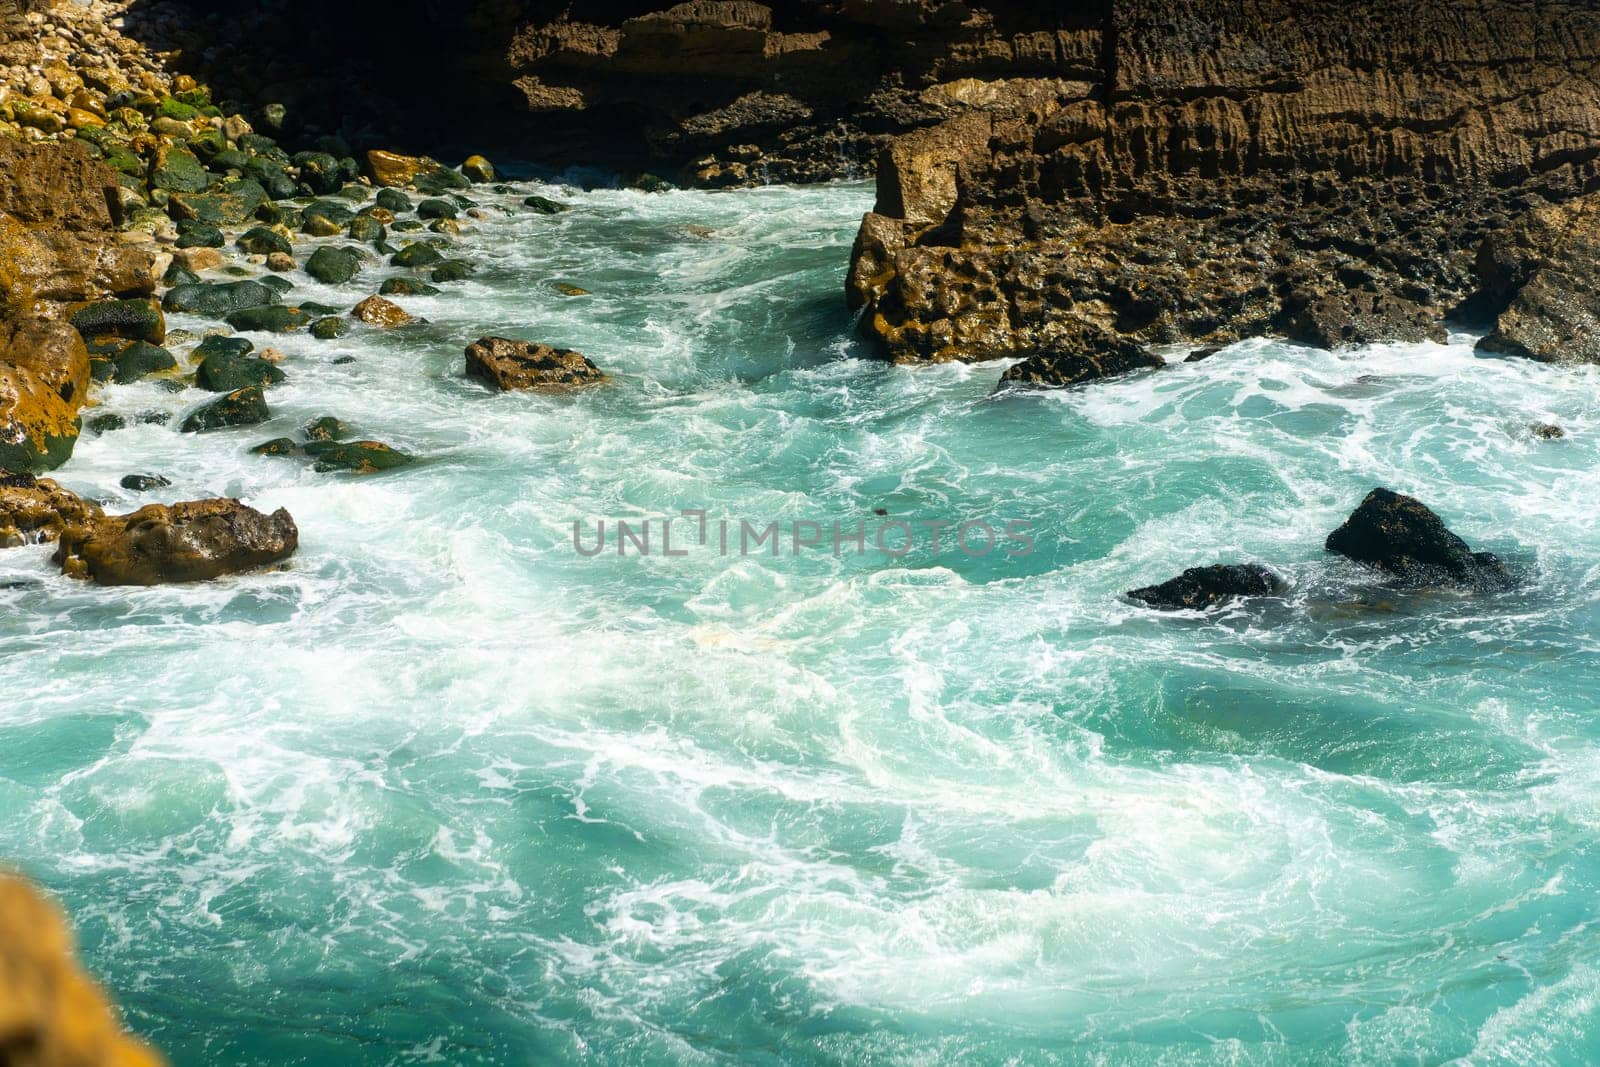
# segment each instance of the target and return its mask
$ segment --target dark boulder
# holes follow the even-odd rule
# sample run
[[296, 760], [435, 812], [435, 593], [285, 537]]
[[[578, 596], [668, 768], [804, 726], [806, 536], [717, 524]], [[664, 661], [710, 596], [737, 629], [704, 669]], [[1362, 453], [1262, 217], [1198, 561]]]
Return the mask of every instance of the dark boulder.
[[348, 320], [338, 316], [326, 316], [313, 321], [309, 329], [312, 336], [320, 340], [333, 340], [344, 336], [351, 330]]
[[245, 253], [265, 255], [277, 252], [292, 254], [293, 246], [287, 237], [265, 226], [257, 226], [245, 231], [235, 242], [237, 248]]
[[368, 474], [411, 464], [414, 460], [413, 456], [376, 441], [357, 441], [349, 442], [312, 440], [304, 446], [304, 453], [313, 459], [313, 469], [318, 472], [344, 472], [356, 474]]
[[431, 242], [421, 241], [404, 247], [391, 258], [391, 264], [401, 267], [414, 267], [433, 266], [443, 261], [444, 256]]
[[329, 247], [320, 247], [307, 260], [304, 266], [305, 273], [326, 284], [340, 284], [350, 281], [360, 269], [361, 259], [359, 254], [348, 249]]
[[162, 476], [143, 474], [130, 474], [123, 477], [119, 483], [122, 488], [137, 492], [143, 492], [171, 486], [170, 480]]
[[110, 380], [119, 384], [126, 384], [141, 380], [151, 375], [175, 370], [178, 362], [167, 349], [137, 340], [123, 348], [113, 359]]
[[1276, 595], [1284, 590], [1286, 584], [1270, 570], [1257, 564], [1219, 565], [1187, 569], [1179, 576], [1161, 584], [1133, 590], [1126, 595], [1151, 607], [1163, 610], [1207, 610], [1233, 599]]
[[240, 310], [228, 316], [225, 321], [236, 330], [282, 333], [295, 331], [309, 324], [316, 316], [310, 311], [302, 307], [266, 306]]
[[97, 302], [82, 308], [71, 316], [70, 322], [84, 338], [111, 336], [135, 340], [142, 340], [159, 346], [165, 339], [166, 325], [161, 310], [153, 301], [140, 299], [128, 299]]
[[1502, 560], [1490, 553], [1473, 552], [1461, 538], [1448, 529], [1438, 515], [1414, 498], [1383, 488], [1374, 489], [1341, 527], [1328, 536], [1325, 547], [1329, 551], [1384, 572], [1401, 585], [1415, 587], [1451, 584], [1493, 590], [1511, 585], [1512, 579]]
[[252, 386], [264, 387], [283, 381], [284, 373], [272, 363], [250, 354], [252, 347], [250, 341], [240, 338], [213, 337], [208, 339], [195, 349], [194, 355], [201, 357], [196, 372], [196, 385], [209, 391], [230, 393]]
[[242, 280], [228, 283], [192, 283], [175, 286], [163, 297], [163, 308], [170, 312], [188, 312], [220, 319], [238, 310], [278, 304], [279, 294], [275, 288], [254, 280]]
[[545, 214], [557, 214], [571, 209], [571, 205], [556, 201], [547, 197], [532, 195], [524, 199], [523, 204], [538, 213]]
[[187, 416], [181, 425], [182, 432], [200, 432], [231, 427], [255, 425], [266, 421], [271, 416], [260, 385], [252, 385], [227, 394], [196, 409]]
[[1064, 387], [1164, 366], [1164, 361], [1127, 338], [1101, 330], [1083, 329], [1073, 339], [1032, 353], [1021, 362], [1009, 368], [1001, 377], [1000, 385]]

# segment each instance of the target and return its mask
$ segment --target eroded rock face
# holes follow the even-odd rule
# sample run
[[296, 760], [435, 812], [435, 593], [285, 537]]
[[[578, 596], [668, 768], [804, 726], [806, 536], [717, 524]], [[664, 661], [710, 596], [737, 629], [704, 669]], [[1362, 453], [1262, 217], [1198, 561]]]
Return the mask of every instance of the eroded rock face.
[[59, 909], [19, 878], [0, 873], [0, 1063], [32, 1067], [161, 1067], [162, 1057], [124, 1032], [115, 1007], [77, 961], [73, 934]]
[[1020, 385], [1063, 387], [1165, 366], [1164, 361], [1127, 338], [1094, 328], [1081, 330], [1077, 337], [1057, 341], [1048, 348], [1031, 353], [1021, 362], [1007, 369], [1001, 379], [1001, 386]]
[[466, 374], [503, 391], [527, 389], [565, 389], [600, 383], [608, 378], [595, 364], [576, 351], [556, 348], [534, 342], [494, 337], [483, 337], [466, 349]]
[[[1572, 358], [1592, 336], [1589, 268], [1567, 266], [1574, 243], [1554, 237], [1567, 215], [1515, 236], [1529, 214], [1554, 211], [1600, 181], [1600, 88], [1573, 73], [1600, 52], [1600, 9], [1561, 2], [1539, 8], [1498, 0], [1441, 6], [1421, 0], [1375, 3], [1109, 0], [1083, 16], [1038, 15], [1056, 21], [1052, 55], [1080, 57], [1074, 77], [1057, 76], [1050, 93], [1010, 91], [1010, 103], [902, 137], [879, 155], [878, 207], [862, 224], [847, 287], [868, 331], [898, 360], [980, 359], [1043, 349], [1086, 324], [1149, 343], [1221, 343], [1275, 333], [1327, 348], [1389, 340], [1442, 340], [1445, 318], [1458, 311], [1492, 319], [1511, 306], [1491, 346], [1545, 358]], [[1489, 278], [1479, 248], [1499, 233], [1505, 278]]]
[[48, 479], [37, 479], [31, 475], [0, 473], [0, 547], [13, 547], [56, 540], [66, 527], [93, 521], [103, 515], [100, 508]]
[[165, 505], [151, 504], [129, 515], [105, 516], [64, 530], [54, 558], [66, 574], [106, 585], [148, 586], [165, 583], [202, 581], [265, 567], [290, 557], [298, 546], [298, 532], [292, 517], [282, 508], [268, 516], [233, 499], [222, 498]]
[[1440, 517], [1415, 498], [1384, 488], [1374, 489], [1343, 525], [1328, 536], [1325, 547], [1329, 551], [1384, 572], [1401, 585], [1416, 587], [1451, 584], [1483, 589], [1496, 589], [1508, 587], [1513, 581], [1503, 562], [1491, 553], [1473, 552], [1461, 538], [1449, 530]]
[[1275, 595], [1283, 591], [1285, 584], [1279, 577], [1265, 567], [1256, 564], [1218, 565], [1187, 569], [1179, 576], [1161, 584], [1132, 590], [1127, 596], [1159, 610], [1208, 610], [1234, 599]]

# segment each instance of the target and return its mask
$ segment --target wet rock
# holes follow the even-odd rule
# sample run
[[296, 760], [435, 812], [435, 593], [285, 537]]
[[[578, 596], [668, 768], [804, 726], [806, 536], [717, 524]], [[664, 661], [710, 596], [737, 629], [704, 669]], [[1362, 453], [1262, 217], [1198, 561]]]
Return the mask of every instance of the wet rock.
[[196, 409], [186, 417], [180, 427], [182, 432], [202, 432], [231, 427], [255, 425], [267, 421], [270, 415], [261, 386], [253, 385], [229, 393]]
[[368, 474], [408, 465], [414, 462], [414, 457], [378, 441], [361, 441], [345, 442], [312, 440], [304, 446], [304, 453], [314, 460], [313, 469], [318, 472], [346, 472], [356, 474]]
[[419, 217], [425, 219], [457, 219], [458, 211], [455, 205], [443, 199], [431, 198], [422, 201], [418, 204], [416, 210]]
[[189, 219], [213, 225], [236, 226], [242, 225], [270, 200], [262, 183], [249, 178], [226, 180], [216, 192], [188, 194], [174, 193], [169, 200], [168, 211], [174, 218]]
[[1555, 424], [1541, 423], [1531, 427], [1532, 435], [1541, 440], [1556, 440], [1564, 438], [1566, 434], [1563, 428]]
[[424, 157], [413, 157], [381, 150], [372, 150], [367, 153], [368, 170], [377, 185], [393, 187], [410, 185], [420, 175], [431, 169], [436, 169], [441, 165]]
[[[198, 272], [219, 269], [222, 265], [222, 256], [217, 247], [203, 246], [193, 246], [180, 249], [174, 253], [174, 265], [187, 273], [186, 282], [191, 284], [198, 281]], [[168, 284], [178, 284], [169, 279]]]
[[1482, 285], [1473, 310], [1496, 316], [1493, 329], [1478, 343], [1479, 352], [1515, 356], [1551, 363], [1600, 363], [1600, 194], [1591, 194], [1566, 204], [1543, 206], [1485, 239], [1474, 265]]
[[562, 295], [570, 297], [578, 297], [591, 295], [591, 291], [569, 283], [559, 282], [554, 284], [555, 290]]
[[353, 240], [369, 244], [373, 244], [384, 240], [388, 234], [382, 222], [370, 214], [361, 214], [352, 219], [346, 228], [346, 234]]
[[1204, 347], [1191, 351], [1184, 360], [1185, 363], [1197, 363], [1208, 359], [1224, 350], [1225, 346], [1215, 345]]
[[380, 296], [374, 295], [362, 301], [352, 309], [351, 314], [355, 319], [369, 325], [388, 328], [406, 325], [418, 321], [397, 305]]
[[310, 327], [310, 332], [312, 336], [320, 340], [331, 340], [345, 336], [350, 330], [348, 321], [339, 316], [328, 316], [315, 320]]
[[322, 215], [308, 215], [303, 218], [300, 231], [310, 236], [317, 237], [327, 237], [336, 236], [343, 232], [340, 224]]
[[298, 547], [298, 531], [288, 511], [281, 509], [268, 516], [233, 499], [213, 499], [165, 505], [149, 505], [129, 515], [109, 516], [64, 531], [54, 558], [68, 576], [90, 579], [100, 584], [147, 586], [166, 583], [203, 581], [262, 568], [288, 558]]
[[1062, 342], [1045, 349], [1035, 351], [1002, 374], [1000, 384], [1062, 387], [1164, 366], [1162, 360], [1131, 340], [1099, 330], [1084, 329], [1071, 342]]
[[267, 255], [274, 253], [292, 255], [293, 249], [289, 238], [278, 232], [265, 226], [257, 226], [247, 230], [234, 242], [239, 250], [248, 254]]
[[265, 261], [266, 268], [270, 271], [282, 273], [296, 269], [297, 264], [291, 255], [281, 252], [274, 252], [267, 255]]
[[83, 428], [98, 436], [105, 433], [125, 428], [128, 423], [124, 416], [114, 413], [103, 412], [92, 416], [84, 422]]
[[1132, 590], [1127, 595], [1131, 598], [1161, 610], [1207, 610], [1234, 599], [1275, 595], [1283, 591], [1285, 583], [1271, 571], [1257, 564], [1219, 565], [1186, 569], [1181, 575], [1158, 585]]
[[1346, 291], [1326, 294], [1311, 299], [1293, 315], [1288, 331], [1289, 338], [1302, 344], [1328, 349], [1351, 347], [1386, 341], [1403, 342], [1433, 341], [1441, 344], [1448, 338], [1439, 312], [1398, 296], [1362, 291]]
[[145, 492], [155, 489], [168, 487], [172, 484], [170, 480], [159, 475], [139, 474], [130, 474], [123, 477], [119, 483], [122, 488], [137, 492]]
[[351, 280], [360, 269], [361, 258], [358, 253], [346, 249], [324, 246], [316, 250], [307, 260], [304, 266], [306, 273], [326, 284], [342, 284]]
[[112, 361], [110, 380], [118, 384], [127, 384], [141, 380], [152, 375], [173, 371], [177, 368], [177, 361], [167, 349], [141, 341], [135, 341], [123, 348]]
[[390, 188], [379, 189], [375, 199], [375, 205], [379, 208], [398, 214], [411, 211], [413, 206], [411, 200], [403, 193], [396, 189]]
[[307, 220], [316, 217], [324, 218], [336, 224], [337, 229], [349, 224], [356, 216], [354, 211], [344, 203], [336, 199], [319, 199], [303, 208], [303, 218]]
[[141, 299], [128, 299], [98, 302], [80, 309], [71, 316], [70, 323], [86, 338], [112, 336], [135, 340], [142, 340], [158, 346], [165, 340], [166, 324], [160, 308], [155, 302]]
[[222, 318], [239, 310], [274, 305], [279, 302], [279, 293], [273, 288], [253, 279], [222, 283], [193, 283], [175, 286], [163, 297], [163, 308], [170, 312], [187, 312], [214, 318]]
[[379, 293], [384, 296], [399, 295], [403, 296], [436, 295], [442, 291], [437, 288], [414, 278], [402, 277], [392, 277], [384, 281], [380, 288]]
[[437, 247], [432, 244], [431, 240], [418, 242], [405, 246], [391, 258], [391, 265], [402, 267], [416, 267], [433, 266], [443, 261], [444, 257]]
[[279, 333], [292, 332], [308, 325], [316, 316], [306, 307], [266, 306], [240, 310], [227, 316], [225, 320], [234, 329], [242, 331], [257, 331]]
[[1416, 499], [1384, 488], [1374, 489], [1341, 527], [1328, 536], [1325, 549], [1386, 573], [1399, 584], [1412, 587], [1452, 584], [1482, 589], [1501, 589], [1513, 583], [1504, 563], [1491, 553], [1473, 552], [1462, 539], [1450, 531], [1436, 514]]
[[22, 473], [37, 473], [58, 467], [71, 456], [79, 431], [78, 411], [86, 398], [90, 379], [90, 357], [79, 334], [63, 323], [26, 319], [0, 322], [0, 470]]
[[566, 389], [605, 382], [608, 377], [593, 363], [577, 351], [555, 348], [535, 342], [494, 337], [483, 337], [466, 349], [466, 375], [483, 381], [501, 391], [527, 389]]
[[339, 441], [350, 436], [353, 431], [350, 425], [333, 416], [325, 416], [314, 420], [306, 425], [303, 432], [308, 441], [317, 442]]
[[463, 163], [461, 169], [463, 175], [470, 181], [476, 183], [492, 183], [495, 179], [495, 171], [489, 160], [480, 155], [471, 155]]
[[556, 214], [570, 210], [571, 205], [538, 195], [531, 195], [524, 199], [523, 204], [538, 213], [545, 214]]
[[[258, 278], [259, 283], [272, 289], [281, 296], [293, 290], [293, 284], [287, 279], [271, 275]], [[290, 260], [291, 266], [294, 261]]]
[[286, 437], [278, 437], [249, 448], [251, 454], [270, 456], [291, 456], [299, 454], [301, 448], [293, 439]]
[[149, 174], [149, 184], [152, 188], [181, 193], [201, 193], [211, 185], [210, 177], [204, 167], [193, 153], [184, 148], [173, 146], [163, 146], [158, 150]]
[[101, 514], [100, 508], [48, 479], [38, 479], [28, 474], [16, 474], [0, 471], [0, 547], [9, 547], [53, 541], [70, 525], [87, 521]]
[[285, 374], [270, 362], [252, 354], [253, 343], [243, 338], [213, 337], [205, 340], [191, 355], [199, 360], [196, 372], [196, 385], [209, 391], [232, 393], [250, 386], [265, 387], [282, 381]]
[[459, 259], [449, 259], [438, 264], [430, 273], [431, 281], [438, 283], [447, 283], [462, 280], [472, 276], [476, 271], [475, 266], [468, 261]]
[[225, 243], [225, 237], [221, 229], [213, 223], [194, 221], [180, 223], [178, 227], [178, 235], [175, 247], [181, 249], [201, 247], [210, 248], [221, 248]]

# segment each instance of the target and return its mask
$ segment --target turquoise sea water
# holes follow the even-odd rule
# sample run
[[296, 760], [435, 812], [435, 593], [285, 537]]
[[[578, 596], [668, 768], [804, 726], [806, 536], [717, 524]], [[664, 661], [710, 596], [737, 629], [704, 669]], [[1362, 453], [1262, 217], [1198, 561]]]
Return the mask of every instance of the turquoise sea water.
[[[0, 552], [0, 853], [58, 893], [78, 921], [87, 959], [125, 1002], [129, 1022], [183, 1064], [1257, 1063], [1587, 1063], [1600, 1046], [1600, 372], [1474, 358], [1469, 339], [1336, 354], [1252, 341], [1200, 363], [1050, 396], [990, 396], [1003, 365], [892, 368], [853, 340], [841, 280], [868, 188], [842, 186], [724, 193], [572, 193], [572, 213], [486, 220], [462, 240], [486, 269], [445, 296], [400, 301], [432, 322], [410, 332], [268, 339], [287, 353], [272, 426], [195, 437], [145, 423], [84, 440], [60, 481], [131, 509], [122, 474], [167, 474], [161, 501], [227, 493], [296, 515], [303, 545], [289, 569], [194, 587], [100, 590], [53, 575], [45, 546]], [[686, 508], [745, 522], [1026, 521], [1037, 544], [1032, 555], [793, 553], [579, 556], [571, 522], [664, 520]], [[1394, 593], [1321, 553], [1322, 538], [1376, 484], [1419, 494], [1471, 543], [1507, 557], [1525, 584], [1500, 598]], [[461, 377], [463, 345], [490, 332], [578, 347], [616, 377], [609, 387], [569, 396], [492, 395]], [[1291, 593], [1205, 619], [1136, 609], [1119, 594], [1193, 565], [1251, 558], [1291, 578]], [[352, 480], [244, 450], [326, 413], [428, 459], [411, 470]], [[108, 411], [182, 411], [198, 399], [145, 384], [107, 389]], [[302, 295], [348, 307], [384, 275], [372, 268], [338, 291], [300, 279]], [[1533, 440], [1538, 421], [1559, 422], [1565, 441]]]

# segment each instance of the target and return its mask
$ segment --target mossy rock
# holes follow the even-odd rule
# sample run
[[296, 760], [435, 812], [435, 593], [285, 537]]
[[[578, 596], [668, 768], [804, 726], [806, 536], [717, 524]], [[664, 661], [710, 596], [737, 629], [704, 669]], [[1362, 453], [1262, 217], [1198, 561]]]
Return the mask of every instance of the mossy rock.
[[257, 155], [251, 158], [244, 168], [245, 176], [258, 182], [272, 200], [283, 200], [294, 196], [298, 186], [282, 165], [275, 161]]
[[393, 223], [391, 228], [395, 231], [406, 233], [418, 232], [424, 229], [424, 224], [418, 220], [412, 219], [402, 219]]
[[128, 424], [126, 417], [120, 414], [103, 412], [90, 417], [84, 424], [84, 429], [98, 436], [105, 433], [126, 428]]
[[163, 300], [163, 309], [173, 312], [187, 312], [220, 319], [239, 310], [278, 304], [280, 299], [278, 291], [262, 281], [243, 280], [223, 283], [199, 283], [180, 285], [168, 291]]
[[376, 206], [398, 214], [412, 210], [413, 205], [410, 199], [403, 193], [396, 189], [384, 188], [378, 191], [375, 201]]
[[257, 279], [259, 283], [272, 289], [281, 295], [292, 290], [293, 286], [289, 280], [279, 275], [270, 274]]
[[445, 168], [441, 168], [432, 172], [419, 174], [414, 179], [412, 183], [418, 191], [427, 196], [437, 196], [449, 192], [469, 188], [471, 183], [461, 173]]
[[350, 323], [341, 316], [328, 316], [315, 320], [310, 327], [310, 332], [312, 336], [320, 340], [333, 340], [344, 336], [350, 331]]
[[375, 244], [384, 240], [387, 235], [386, 229], [382, 223], [369, 215], [356, 215], [348, 224], [346, 232], [351, 239], [370, 244]]
[[138, 474], [130, 474], [123, 477], [119, 483], [122, 488], [136, 492], [145, 492], [156, 489], [169, 487], [172, 483], [169, 479], [158, 475]]
[[225, 148], [218, 152], [208, 161], [208, 165], [211, 169], [225, 171], [236, 170], [242, 173], [248, 165], [251, 157], [246, 153], [237, 149]]
[[476, 267], [468, 261], [459, 259], [444, 260], [431, 271], [431, 280], [438, 283], [447, 283], [466, 279], [476, 273]]
[[163, 285], [174, 286], [189, 284], [198, 284], [201, 280], [199, 275], [185, 267], [175, 259], [169, 266], [162, 279]]
[[532, 195], [524, 199], [523, 204], [538, 213], [545, 214], [555, 214], [571, 210], [571, 205], [556, 201], [547, 197]]
[[252, 178], [226, 180], [217, 193], [173, 194], [169, 206], [169, 214], [176, 218], [194, 219], [215, 224], [240, 225], [252, 218], [263, 205], [269, 202], [268, 195], [262, 184]]
[[196, 370], [196, 384], [201, 388], [215, 392], [231, 392], [251, 386], [265, 387], [284, 381], [284, 373], [276, 366], [260, 358], [238, 350], [236, 346], [219, 346], [214, 347], [202, 360]]
[[307, 440], [313, 442], [327, 442], [343, 440], [353, 434], [353, 427], [334, 416], [324, 416], [314, 420], [306, 425], [303, 432]]
[[136, 341], [122, 349], [112, 362], [113, 370], [111, 380], [119, 384], [126, 384], [138, 381], [148, 376], [177, 369], [177, 361], [167, 349], [141, 341]]
[[387, 296], [397, 295], [408, 296], [420, 296], [437, 295], [442, 291], [437, 287], [427, 284], [417, 279], [408, 277], [391, 277], [383, 282], [379, 290], [380, 295]]
[[355, 217], [355, 213], [347, 205], [336, 200], [323, 198], [317, 200], [303, 208], [303, 215], [307, 218], [317, 215], [327, 218], [342, 227], [347, 224]]
[[264, 134], [252, 132], [239, 137], [236, 141], [240, 149], [256, 156], [261, 156], [269, 154], [282, 155], [275, 139]]
[[443, 261], [444, 255], [429, 241], [422, 241], [407, 246], [391, 258], [391, 265], [402, 267], [421, 267], [435, 265]]
[[288, 229], [299, 229], [302, 222], [302, 216], [300, 210], [288, 204], [268, 203], [256, 211], [255, 215], [256, 219], [271, 226], [280, 225]]
[[143, 180], [145, 174], [146, 166], [144, 160], [134, 153], [121, 147], [110, 147], [105, 150], [104, 162], [114, 170], [122, 174]]
[[210, 165], [219, 153], [227, 150], [227, 139], [220, 129], [207, 128], [189, 137], [186, 146], [203, 163]]
[[329, 153], [321, 152], [302, 152], [293, 156], [293, 163], [300, 169], [300, 184], [314, 195], [321, 196], [336, 192], [344, 185], [345, 173], [338, 158]]
[[152, 300], [128, 299], [97, 302], [80, 309], [71, 316], [70, 322], [85, 339], [111, 336], [144, 341], [158, 345], [164, 341], [166, 332], [165, 320], [161, 310]]
[[342, 284], [349, 281], [358, 273], [361, 263], [360, 255], [347, 249], [321, 246], [307, 260], [303, 268], [307, 274], [325, 284]]
[[304, 448], [305, 454], [314, 460], [313, 469], [318, 472], [346, 472], [356, 474], [368, 474], [404, 466], [414, 462], [414, 457], [378, 441], [311, 441]]
[[225, 243], [225, 234], [215, 223], [195, 220], [186, 220], [178, 224], [178, 236], [175, 244], [176, 248], [206, 247], [221, 248]]
[[316, 301], [301, 301], [298, 306], [303, 311], [310, 313], [314, 316], [329, 316], [339, 314], [342, 309]]
[[245, 231], [235, 242], [237, 248], [248, 254], [260, 254], [265, 255], [277, 252], [292, 254], [293, 248], [288, 238], [277, 232], [264, 226], [257, 226]]
[[495, 171], [490, 161], [481, 155], [471, 155], [462, 163], [461, 172], [469, 181], [476, 183], [492, 183], [495, 179]]
[[184, 148], [172, 146], [160, 151], [150, 170], [148, 180], [151, 188], [180, 193], [201, 193], [211, 185], [211, 177], [193, 153]]
[[422, 201], [418, 204], [416, 210], [419, 217], [426, 219], [455, 219], [458, 215], [458, 210], [455, 204], [440, 198], [430, 198]]
[[189, 414], [180, 426], [181, 432], [202, 432], [224, 428], [254, 425], [267, 421], [271, 416], [261, 386], [250, 386], [229, 393], [200, 407]]
[[292, 332], [308, 325], [317, 316], [303, 307], [265, 306], [240, 310], [227, 316], [225, 321], [236, 330], [281, 333]]
[[154, 110], [154, 117], [160, 117], [167, 118], [182, 122], [188, 122], [200, 117], [199, 108], [193, 105], [172, 97], [161, 98]]
[[338, 235], [343, 232], [342, 227], [331, 219], [321, 215], [309, 215], [304, 217], [300, 227], [301, 232], [314, 237], [329, 237]]
[[287, 437], [278, 437], [249, 448], [249, 452], [257, 455], [280, 456], [292, 456], [299, 453], [300, 447], [296, 442]]

